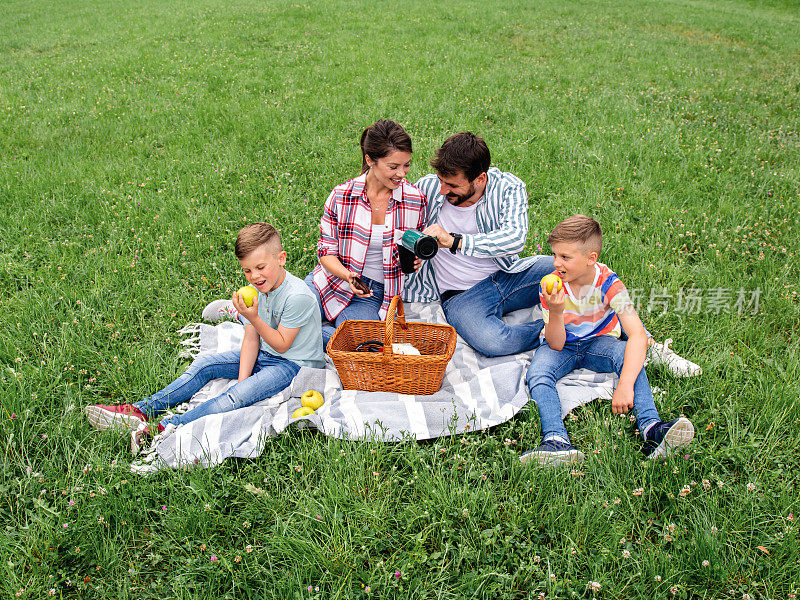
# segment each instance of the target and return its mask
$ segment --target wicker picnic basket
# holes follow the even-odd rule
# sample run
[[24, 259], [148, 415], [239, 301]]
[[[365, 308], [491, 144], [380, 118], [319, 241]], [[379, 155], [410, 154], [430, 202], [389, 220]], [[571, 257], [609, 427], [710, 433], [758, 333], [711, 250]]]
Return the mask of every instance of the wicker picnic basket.
[[[445, 369], [455, 350], [457, 336], [453, 326], [418, 322], [406, 322], [402, 302], [399, 296], [394, 296], [389, 306], [385, 322], [368, 320], [348, 320], [339, 325], [328, 344], [327, 351], [337, 370], [344, 389], [354, 389], [366, 391], [383, 391], [417, 395], [431, 395], [440, 389]], [[422, 355], [400, 355], [392, 351], [392, 342], [412, 344]], [[364, 352], [355, 350], [358, 345], [373, 340], [383, 341], [383, 349], [379, 352]]]

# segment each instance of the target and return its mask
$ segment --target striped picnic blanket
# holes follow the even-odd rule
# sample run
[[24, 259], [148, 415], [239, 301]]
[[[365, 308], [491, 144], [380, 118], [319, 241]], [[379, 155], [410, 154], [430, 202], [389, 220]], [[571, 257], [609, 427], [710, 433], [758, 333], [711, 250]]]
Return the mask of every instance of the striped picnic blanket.
[[[314, 427], [326, 435], [353, 440], [370, 438], [393, 442], [411, 439], [422, 440], [486, 429], [509, 420], [530, 400], [524, 377], [533, 352], [500, 357], [488, 358], [476, 352], [459, 338], [454, 356], [448, 365], [440, 391], [430, 396], [416, 396], [393, 393], [343, 390], [336, 370], [329, 358], [325, 369], [302, 368], [289, 387], [276, 396], [234, 411], [206, 416], [177, 428], [172, 427], [155, 437], [147, 454], [132, 464], [133, 472], [145, 474], [165, 468], [192, 466], [211, 467], [230, 457], [255, 457], [260, 455], [268, 438], [280, 433], [291, 424]], [[616, 375], [577, 369], [557, 383], [564, 416], [576, 407], [597, 398], [611, 398], [617, 379]], [[244, 328], [237, 322], [224, 322], [216, 325], [193, 324], [181, 330], [186, 356], [227, 351], [240, 348]], [[446, 323], [440, 303], [404, 303], [407, 320], [434, 323]], [[300, 405], [300, 396], [311, 388], [324, 393], [325, 404], [312, 415], [291, 420], [291, 415]], [[213, 380], [177, 411], [181, 412], [218, 395], [235, 382], [227, 380]], [[503, 319], [511, 325], [542, 317], [537, 308], [512, 312]]]

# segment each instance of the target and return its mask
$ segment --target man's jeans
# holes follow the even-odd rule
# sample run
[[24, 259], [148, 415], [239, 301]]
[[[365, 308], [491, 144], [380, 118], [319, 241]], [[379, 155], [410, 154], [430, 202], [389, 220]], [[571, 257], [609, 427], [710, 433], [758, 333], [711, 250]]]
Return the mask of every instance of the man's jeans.
[[[348, 305], [335, 317], [334, 326], [326, 325], [322, 326], [323, 346], [325, 349], [337, 326], [346, 320], [382, 320], [379, 314], [379, 310], [382, 304], [384, 295], [384, 285], [369, 278], [361, 276], [362, 281], [372, 290], [372, 297], [362, 298], [354, 295]], [[326, 318], [320, 295], [313, 282], [313, 272], [306, 277], [304, 281], [314, 293], [318, 301], [323, 320]]]
[[[181, 425], [210, 414], [221, 413], [248, 406], [273, 396], [290, 385], [300, 368], [296, 363], [280, 357], [273, 356], [260, 350], [251, 376], [235, 384], [221, 395], [205, 402], [183, 414], [162, 420], [160, 424], [165, 427], [169, 424]], [[183, 374], [165, 388], [133, 405], [150, 418], [162, 413], [167, 409], [187, 401], [209, 381], [216, 378], [237, 379], [239, 375], [240, 351], [232, 351], [223, 353], [198, 357]]]
[[519, 273], [497, 272], [478, 283], [471, 288], [446, 300], [442, 306], [447, 321], [468, 344], [481, 354], [491, 357], [515, 354], [536, 348], [539, 343], [539, 335], [544, 325], [541, 320], [510, 326], [500, 320], [503, 315], [516, 310], [533, 307], [539, 303], [539, 288], [542, 277], [554, 270], [553, 257], [543, 257], [526, 270]]
[[[532, 398], [538, 406], [543, 440], [558, 436], [569, 442], [569, 438], [562, 417], [561, 404], [556, 388], [556, 382], [575, 369], [583, 368], [602, 373], [621, 373], [627, 342], [606, 335], [602, 335], [586, 340], [566, 343], [561, 351], [551, 349], [545, 339], [536, 351], [527, 372], [527, 383]], [[639, 430], [642, 434], [648, 426], [660, 420], [644, 368], [643, 367], [634, 384], [634, 412]]]

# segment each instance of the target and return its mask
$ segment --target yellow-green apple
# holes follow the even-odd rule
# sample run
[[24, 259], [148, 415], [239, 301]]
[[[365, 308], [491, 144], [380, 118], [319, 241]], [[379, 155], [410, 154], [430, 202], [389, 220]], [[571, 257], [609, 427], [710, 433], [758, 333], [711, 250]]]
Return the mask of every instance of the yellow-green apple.
[[317, 391], [313, 390], [309, 390], [304, 393], [301, 397], [301, 403], [303, 407], [307, 407], [316, 410], [320, 408], [324, 402], [323, 396]]
[[299, 417], [307, 416], [316, 413], [313, 409], [303, 406], [294, 411], [291, 418], [293, 419]]
[[241, 295], [243, 299], [246, 306], [250, 308], [253, 304], [254, 300], [258, 293], [256, 289], [252, 286], [246, 286], [238, 289], [237, 295]]
[[544, 276], [541, 280], [540, 284], [542, 288], [546, 293], [550, 294], [561, 290], [563, 286], [561, 278], [556, 275], [551, 273]]

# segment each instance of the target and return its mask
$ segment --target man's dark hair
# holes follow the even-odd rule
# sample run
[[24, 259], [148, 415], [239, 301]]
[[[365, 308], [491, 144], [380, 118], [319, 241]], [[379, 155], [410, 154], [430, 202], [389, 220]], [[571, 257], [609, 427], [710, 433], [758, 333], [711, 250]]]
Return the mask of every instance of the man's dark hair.
[[491, 156], [488, 147], [483, 139], [469, 132], [463, 132], [450, 136], [435, 153], [435, 157], [431, 161], [431, 166], [438, 174], [446, 176], [453, 176], [463, 172], [467, 180], [471, 182], [482, 173], [488, 171], [491, 163]]

